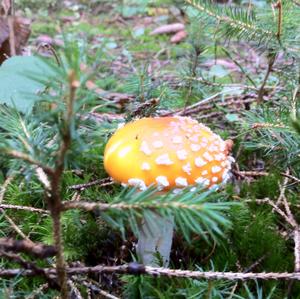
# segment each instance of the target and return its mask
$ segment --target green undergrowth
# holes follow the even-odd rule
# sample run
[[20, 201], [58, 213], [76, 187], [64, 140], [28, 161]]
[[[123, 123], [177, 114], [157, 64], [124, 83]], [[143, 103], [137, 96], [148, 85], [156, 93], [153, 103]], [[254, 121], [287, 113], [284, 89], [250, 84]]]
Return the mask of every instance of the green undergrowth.
[[[228, 215], [232, 223], [232, 228], [225, 231], [226, 237], [219, 240], [216, 245], [211, 239], [209, 245], [197, 235], [193, 235], [190, 243], [186, 242], [179, 233], [175, 234], [174, 241], [171, 266], [176, 268], [196, 270], [200, 267], [204, 270], [225, 271], [244, 271], [259, 260], [259, 264], [254, 268], [255, 272], [277, 272], [293, 271], [293, 243], [288, 240], [284, 240], [278, 231], [277, 226], [280, 221], [269, 206], [258, 206], [254, 203], [246, 203], [240, 206], [232, 208]], [[120, 233], [110, 227], [101, 219], [101, 215], [94, 212], [68, 211], [62, 216], [62, 224], [64, 236], [65, 257], [68, 263], [79, 261], [91, 266], [104, 263], [110, 263], [111, 259], [130, 262], [134, 253], [130, 243], [137, 239], [130, 237], [129, 230], [124, 242]], [[124, 284], [126, 298], [157, 298], [159, 292], [161, 298], [193, 298], [209, 292], [219, 294], [229, 292], [235, 283], [227, 282], [209, 282], [184, 279], [151, 278], [147, 277], [134, 278], [128, 276], [121, 279]], [[6, 214], [14, 219], [19, 228], [34, 241], [52, 244], [52, 232], [50, 217], [23, 211], [7, 211]], [[39, 183], [33, 180], [27, 181], [19, 176], [9, 187], [6, 192], [6, 203], [28, 206], [39, 208], [45, 208], [42, 188]], [[239, 200], [271, 197], [278, 195], [278, 175], [274, 174], [260, 179], [250, 184], [242, 182]], [[89, 158], [81, 163], [86, 166], [83, 171], [86, 175], [79, 177], [70, 171], [65, 174], [63, 183], [64, 199], [69, 200], [74, 192], [68, 191], [68, 186], [90, 181], [94, 178], [104, 177], [105, 173], [101, 167], [89, 162]], [[91, 187], [81, 193], [82, 198], [91, 198], [109, 203], [111, 197], [119, 193], [121, 188], [113, 186], [107, 188]], [[27, 291], [38, 286], [41, 280], [30, 280], [24, 279], [15, 284], [14, 290]], [[9, 226], [7, 222], [1, 216], [2, 236], [19, 237]], [[271, 281], [258, 284], [267, 292], [271, 290], [274, 285]], [[277, 289], [273, 298], [279, 298], [284, 295], [280, 290], [284, 283], [276, 284]], [[93, 160], [98, 157], [97, 163], [101, 164], [101, 151], [90, 153]], [[243, 283], [238, 283], [238, 289], [242, 295], [245, 291]], [[228, 190], [229, 199], [235, 192]], [[13, 265], [3, 261], [5, 266]], [[298, 288], [294, 285], [294, 289], [297, 293]], [[125, 250], [120, 248], [125, 245]]]

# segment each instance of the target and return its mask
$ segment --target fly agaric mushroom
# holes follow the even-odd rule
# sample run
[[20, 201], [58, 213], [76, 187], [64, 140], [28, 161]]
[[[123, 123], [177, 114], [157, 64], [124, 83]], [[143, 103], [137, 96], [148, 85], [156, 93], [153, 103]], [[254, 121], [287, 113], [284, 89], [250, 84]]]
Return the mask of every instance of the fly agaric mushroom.
[[[107, 143], [104, 155], [104, 165], [106, 170], [113, 179], [124, 184], [136, 187], [140, 190], [144, 190], [151, 185], [156, 185], [160, 191], [173, 189], [177, 191], [188, 186], [199, 184], [207, 188], [211, 188], [227, 181], [230, 176], [231, 163], [233, 159], [230, 155], [232, 141], [224, 141], [207, 127], [188, 117], [157, 117], [155, 118], [143, 118], [129, 123], [117, 130]], [[158, 215], [156, 220], [157, 228], [151, 232], [146, 228], [151, 225], [144, 219], [141, 226], [137, 250], [139, 257], [146, 266], [155, 264], [153, 255], [157, 252], [162, 256], [164, 266], [168, 265], [173, 235], [173, 219], [166, 219]]]

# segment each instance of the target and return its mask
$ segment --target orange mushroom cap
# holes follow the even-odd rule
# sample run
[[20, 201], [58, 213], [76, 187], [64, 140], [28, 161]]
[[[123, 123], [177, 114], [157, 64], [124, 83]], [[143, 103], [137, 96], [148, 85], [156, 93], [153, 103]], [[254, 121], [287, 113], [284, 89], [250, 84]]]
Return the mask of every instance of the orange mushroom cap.
[[109, 175], [117, 181], [130, 185], [135, 186], [142, 190], [155, 183], [159, 188], [167, 190], [174, 187], [181, 188], [191, 185], [200, 184], [206, 187], [211, 187], [228, 180], [231, 163], [234, 159], [229, 155], [230, 149], [227, 142], [222, 140], [219, 136], [215, 134], [207, 127], [188, 117], [158, 117], [154, 118], [143, 118], [129, 123], [117, 130], [109, 140], [106, 146], [104, 156], [104, 166]]

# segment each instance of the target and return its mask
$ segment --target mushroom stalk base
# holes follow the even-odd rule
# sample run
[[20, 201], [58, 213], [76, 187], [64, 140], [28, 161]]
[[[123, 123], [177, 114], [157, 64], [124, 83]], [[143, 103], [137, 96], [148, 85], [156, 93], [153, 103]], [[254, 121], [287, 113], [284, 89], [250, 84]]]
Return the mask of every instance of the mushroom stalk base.
[[150, 222], [148, 219], [143, 219], [143, 220], [139, 227], [139, 238], [137, 246], [137, 253], [140, 260], [144, 265], [153, 266], [161, 266], [167, 267], [169, 263], [170, 259], [170, 253], [172, 244], [174, 224], [174, 216], [167, 217], [163, 217], [155, 213]]

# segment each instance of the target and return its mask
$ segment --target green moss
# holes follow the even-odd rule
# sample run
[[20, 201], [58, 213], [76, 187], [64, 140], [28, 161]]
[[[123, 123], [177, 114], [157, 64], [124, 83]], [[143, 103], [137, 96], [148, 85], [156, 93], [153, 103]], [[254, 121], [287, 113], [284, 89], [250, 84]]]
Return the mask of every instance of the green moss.
[[258, 178], [253, 182], [249, 185], [250, 184], [244, 183], [242, 184], [240, 196], [244, 198], [260, 199], [268, 197], [269, 198], [274, 199], [278, 197], [279, 193], [279, 190], [278, 181], [279, 183], [282, 177], [276, 172], [273, 172], [269, 174], [269, 175]]

